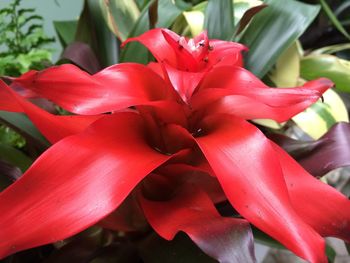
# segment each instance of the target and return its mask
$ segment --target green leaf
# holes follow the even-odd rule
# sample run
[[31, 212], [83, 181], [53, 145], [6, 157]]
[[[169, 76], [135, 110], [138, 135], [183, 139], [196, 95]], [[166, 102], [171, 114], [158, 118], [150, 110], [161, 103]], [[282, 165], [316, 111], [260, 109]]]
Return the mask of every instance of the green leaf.
[[114, 0], [104, 1], [104, 0], [99, 2], [105, 7], [104, 17], [109, 27], [114, 34], [122, 41], [123, 41], [127, 38], [134, 26], [137, 20], [140, 15], [140, 12], [134, 0]]
[[340, 91], [346, 92], [350, 92], [350, 62], [332, 55], [328, 55], [311, 55], [304, 57], [301, 61], [301, 76], [305, 79], [310, 80], [321, 77], [325, 77], [331, 79], [335, 84], [335, 88]]
[[[135, 62], [144, 64], [148, 64], [147, 63], [149, 59], [149, 54], [147, 49], [141, 44], [137, 42], [134, 42], [130, 43], [122, 49], [120, 58], [120, 62]], [[130, 37], [132, 37], [140, 35], [148, 30], [150, 26], [148, 16], [148, 12], [149, 8], [155, 1], [156, 0], [152, 0], [145, 6], [140, 15], [140, 16], [133, 29], [129, 36]]]
[[187, 11], [189, 12], [184, 12], [183, 14], [190, 29], [192, 37], [193, 36], [195, 36], [199, 34], [203, 31], [204, 17], [204, 16], [203, 12], [199, 11]]
[[65, 48], [66, 46], [74, 41], [77, 28], [77, 20], [71, 20], [69, 21], [53, 21], [54, 26], [57, 34], [61, 43], [61, 45]]
[[207, 29], [209, 38], [217, 39], [228, 40], [232, 37], [234, 29], [234, 18], [233, 13], [232, 0], [209, 0], [206, 8], [204, 24], [204, 28]]
[[113, 33], [109, 29], [104, 19], [104, 5], [100, 4], [102, 0], [85, 0], [84, 7], [78, 23], [77, 31], [76, 36], [76, 40], [82, 42], [89, 44], [92, 49], [97, 56], [102, 67], [105, 67], [114, 64], [118, 62], [118, 46], [117, 40]]
[[337, 29], [340, 32], [347, 38], [350, 40], [350, 36], [341, 23], [337, 18], [325, 0], [320, 0], [320, 3], [323, 9], [329, 18], [330, 20]]
[[19, 134], [10, 128], [5, 125], [0, 125], [0, 143], [2, 143], [10, 145], [15, 147], [20, 148], [24, 147], [26, 143], [25, 139]]
[[0, 111], [0, 120], [6, 124], [8, 124], [28, 140], [35, 141], [42, 145], [40, 146], [46, 146], [46, 148], [49, 144], [47, 141], [39, 131], [28, 118], [23, 114], [11, 112], [4, 111]]
[[26, 171], [33, 161], [26, 155], [24, 153], [9, 145], [4, 144], [0, 142], [0, 159], [4, 160], [13, 165], [21, 169], [22, 173]]
[[257, 14], [253, 19], [248, 27], [244, 32], [239, 42], [241, 42], [250, 48], [245, 61], [247, 68], [260, 78], [264, 76], [271, 68], [282, 53], [303, 33], [319, 12], [321, 6], [305, 4], [294, 0], [283, 1], [277, 0], [268, 0], [263, 2], [269, 6]]
[[278, 87], [292, 87], [297, 86], [299, 78], [300, 72], [300, 57], [301, 57], [298, 46], [297, 41], [288, 48], [282, 53], [276, 62], [275, 67], [270, 71], [268, 76], [273, 83]]

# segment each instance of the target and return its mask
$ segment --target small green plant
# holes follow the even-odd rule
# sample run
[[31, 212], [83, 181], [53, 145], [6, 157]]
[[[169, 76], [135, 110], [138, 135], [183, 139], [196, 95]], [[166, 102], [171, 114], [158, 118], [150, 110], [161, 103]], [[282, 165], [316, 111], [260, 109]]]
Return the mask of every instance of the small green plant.
[[21, 0], [13, 0], [7, 7], [0, 10], [0, 75], [17, 76], [31, 69], [42, 69], [49, 65], [51, 60], [51, 50], [44, 46], [55, 41], [54, 38], [50, 38], [45, 35], [42, 22], [43, 18], [39, 15], [35, 14], [35, 9], [31, 8], [20, 8]]

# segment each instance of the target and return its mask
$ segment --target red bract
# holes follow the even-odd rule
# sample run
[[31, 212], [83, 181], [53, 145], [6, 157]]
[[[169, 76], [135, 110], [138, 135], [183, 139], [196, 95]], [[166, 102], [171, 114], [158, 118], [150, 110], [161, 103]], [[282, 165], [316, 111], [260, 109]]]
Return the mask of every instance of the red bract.
[[[326, 262], [323, 236], [335, 236], [346, 240], [350, 239], [350, 207], [347, 198], [328, 186], [318, 181], [306, 172], [282, 150], [266, 138], [263, 133], [247, 120], [258, 118], [269, 118], [279, 121], [285, 121], [315, 102], [332, 84], [328, 79], [317, 79], [297, 88], [277, 89], [268, 87], [248, 71], [242, 68], [241, 51], [245, 49], [241, 44], [216, 40], [210, 42], [204, 32], [193, 40], [187, 40], [168, 30], [154, 29], [135, 39], [146, 45], [158, 61], [147, 66], [129, 63], [111, 66], [92, 76], [71, 65], [56, 66], [40, 72], [31, 71], [16, 79], [13, 84], [29, 90], [30, 96], [45, 97], [77, 115], [65, 117], [48, 114], [2, 83], [0, 91], [3, 110], [25, 112], [54, 145], [42, 155], [20, 179], [0, 194], [0, 208], [2, 212], [0, 219], [0, 253], [2, 257], [20, 250], [64, 239], [98, 222], [105, 226], [126, 231], [134, 228], [120, 219], [129, 213], [126, 208], [116, 209], [130, 193], [139, 201], [145, 217], [157, 233], [167, 239], [172, 239], [178, 231], [184, 231], [203, 251], [222, 262], [243, 262], [254, 261], [252, 250], [252, 238], [247, 221], [269, 234], [299, 256], [311, 262]], [[220, 217], [213, 204], [227, 199], [246, 220]]]

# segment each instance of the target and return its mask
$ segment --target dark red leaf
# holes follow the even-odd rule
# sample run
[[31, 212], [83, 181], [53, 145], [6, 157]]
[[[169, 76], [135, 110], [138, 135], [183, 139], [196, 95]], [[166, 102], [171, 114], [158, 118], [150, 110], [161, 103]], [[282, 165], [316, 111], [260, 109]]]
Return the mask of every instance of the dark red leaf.
[[302, 141], [293, 139], [283, 135], [273, 134], [269, 135], [270, 138], [282, 147], [288, 152], [310, 173], [315, 176], [323, 176], [328, 172], [339, 167], [350, 166], [350, 123], [341, 122], [336, 124], [324, 135], [319, 139], [315, 141]]
[[255, 262], [255, 258], [253, 246], [253, 237], [248, 222], [242, 219], [228, 218], [221, 217], [215, 208], [211, 200], [205, 193], [191, 185], [183, 185], [180, 190], [170, 201], [152, 201], [142, 197], [140, 198], [141, 204], [147, 219], [156, 232], [164, 238], [170, 241], [180, 231], [184, 232], [207, 254], [221, 262], [239, 263], [240, 262]]
[[68, 45], [63, 52], [61, 56], [61, 59], [67, 59], [84, 70], [90, 73], [91, 74], [97, 73], [98, 71], [102, 69], [98, 60], [90, 46], [82, 42], [73, 42]]

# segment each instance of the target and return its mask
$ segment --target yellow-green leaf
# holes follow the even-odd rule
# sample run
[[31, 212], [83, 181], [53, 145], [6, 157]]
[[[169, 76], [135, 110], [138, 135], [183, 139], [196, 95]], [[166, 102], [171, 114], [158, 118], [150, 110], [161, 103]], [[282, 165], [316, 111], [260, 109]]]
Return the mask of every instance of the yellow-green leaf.
[[332, 55], [322, 54], [324, 55], [311, 55], [306, 57], [301, 60], [301, 77], [308, 80], [314, 79], [320, 77], [325, 77], [331, 79], [335, 84], [337, 90], [345, 92], [350, 92], [350, 62]]
[[342, 100], [336, 92], [332, 90], [329, 90], [323, 94], [324, 102], [319, 101], [314, 104], [303, 112], [293, 117], [293, 121], [305, 132], [313, 138], [318, 139], [328, 131], [331, 126], [337, 122], [343, 121], [348, 122], [349, 120], [346, 108]]
[[292, 87], [297, 86], [299, 78], [300, 72], [300, 54], [298, 44], [299, 43], [295, 42], [287, 49], [283, 52], [276, 62], [275, 67], [271, 70], [269, 74], [269, 78], [279, 87]]

